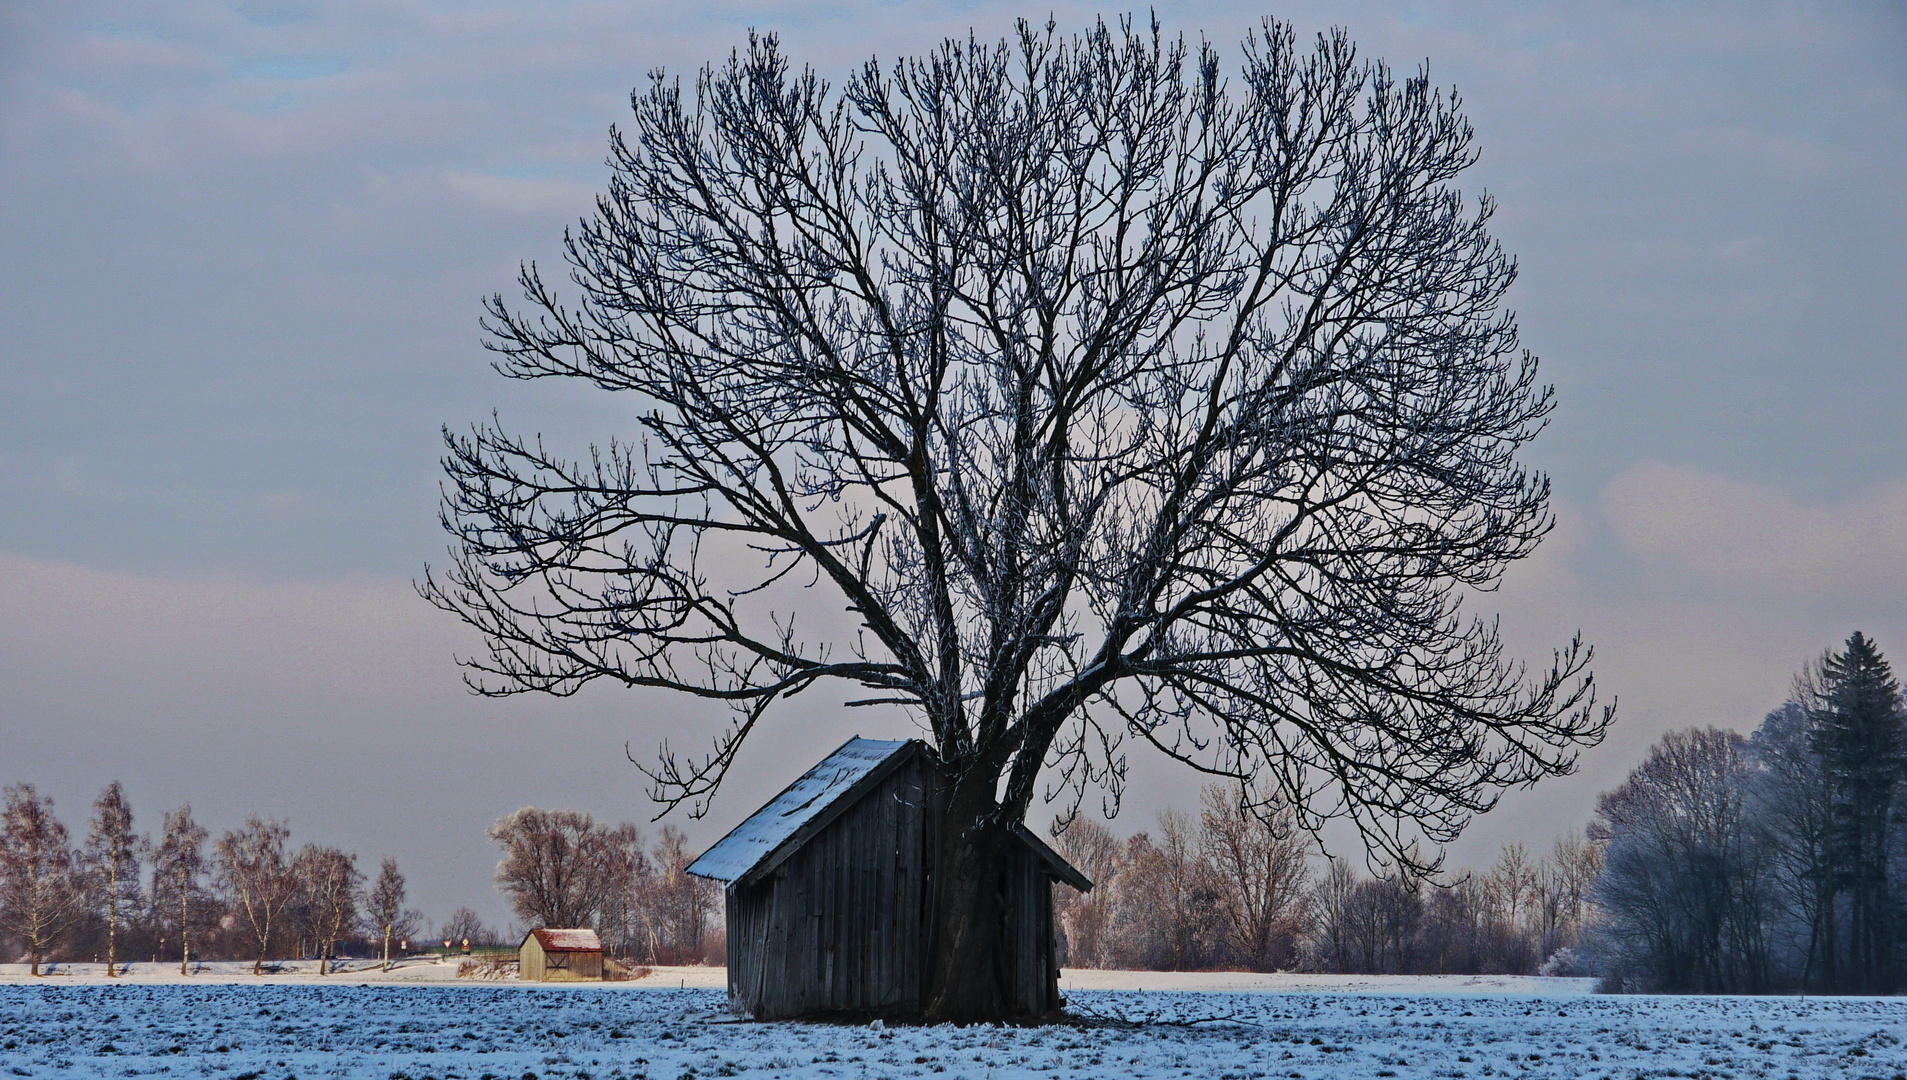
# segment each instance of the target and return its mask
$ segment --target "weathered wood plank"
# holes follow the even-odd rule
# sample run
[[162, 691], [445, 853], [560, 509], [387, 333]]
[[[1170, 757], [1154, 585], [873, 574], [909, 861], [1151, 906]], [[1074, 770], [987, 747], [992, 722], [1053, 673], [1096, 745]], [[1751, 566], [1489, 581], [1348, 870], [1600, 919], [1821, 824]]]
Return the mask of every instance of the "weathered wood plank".
[[[763, 1019], [822, 1011], [917, 1011], [925, 1001], [931, 975], [936, 883], [944, 795], [930, 755], [923, 751], [866, 787], [756, 882], [738, 882], [730, 891], [730, 991], [737, 1008]], [[1014, 844], [1000, 885], [1002, 921], [999, 958], [1008, 994], [1017, 1009], [1042, 1014], [1058, 1005], [1050, 883], [1053, 871], [1033, 850]]]

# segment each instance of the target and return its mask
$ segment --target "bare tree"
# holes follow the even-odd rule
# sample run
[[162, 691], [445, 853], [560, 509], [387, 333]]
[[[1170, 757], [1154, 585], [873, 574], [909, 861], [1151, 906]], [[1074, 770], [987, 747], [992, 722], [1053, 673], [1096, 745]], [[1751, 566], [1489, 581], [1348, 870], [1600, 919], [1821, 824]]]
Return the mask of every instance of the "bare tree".
[[327, 975], [337, 942], [351, 932], [358, 922], [358, 903], [363, 877], [356, 869], [355, 856], [335, 847], [306, 844], [291, 861], [290, 872], [296, 882], [305, 923], [319, 960], [319, 975]]
[[141, 854], [147, 843], [133, 831], [133, 813], [120, 784], [116, 779], [107, 786], [96, 801], [90, 831], [81, 854], [90, 889], [107, 924], [107, 977], [116, 977], [118, 933], [127, 916], [139, 910], [141, 899]]
[[685, 834], [671, 826], [663, 826], [654, 849], [654, 871], [647, 880], [648, 888], [643, 908], [649, 939], [650, 958], [657, 963], [698, 963], [704, 956], [702, 938], [719, 895], [712, 883], [688, 873], [687, 868], [694, 858]]
[[[1457, 97], [1363, 59], [1340, 31], [1303, 50], [1286, 24], [1249, 34], [1230, 81], [1215, 47], [1104, 22], [1071, 39], [1023, 23], [1013, 41], [950, 40], [925, 57], [862, 67], [838, 91], [810, 71], [793, 72], [772, 36], [701, 72], [691, 94], [660, 75], [634, 96], [631, 134], [611, 133], [611, 188], [566, 248], [582, 303], [572, 308], [526, 266], [521, 311], [494, 297], [486, 321], [506, 377], [576, 377], [639, 400], [641, 437], [567, 457], [491, 425], [447, 437], [453, 565], [419, 588], [488, 637], [467, 678], [479, 693], [573, 693], [594, 679], [691, 693], [737, 710], [705, 759], [663, 754], [650, 773], [663, 803], [704, 810], [741, 745], [778, 700], [830, 679], [861, 687], [853, 704], [897, 703], [923, 723], [949, 774], [929, 1017], [999, 1017], [995, 883], [1011, 833], [1038, 793], [1121, 787], [1124, 738], [1136, 737], [1195, 767], [1283, 795], [1305, 829], [1348, 816], [1381, 861], [1429, 858], [1505, 788], [1566, 771], [1612, 718], [1593, 710], [1587, 648], [1574, 641], [1531, 681], [1463, 601], [1533, 550], [1551, 526], [1547, 481], [1517, 460], [1554, 408], [1503, 302], [1516, 265], [1487, 232], [1494, 206], [1454, 186], [1478, 154]], [[790, 612], [839, 606], [859, 624], [833, 635]]]
[[1495, 956], [1505, 972], [1524, 972], [1532, 969], [1540, 958], [1533, 955], [1534, 945], [1526, 931], [1539, 899], [1540, 869], [1530, 858], [1526, 847], [1519, 841], [1505, 845], [1481, 883], [1481, 893], [1489, 908]]
[[520, 918], [542, 927], [581, 927], [591, 925], [613, 892], [625, 884], [630, 867], [627, 845], [641, 842], [632, 825], [614, 829], [596, 823], [589, 814], [565, 810], [551, 811], [526, 806], [497, 820], [486, 833], [504, 851], [496, 871], [496, 882]]
[[1411, 968], [1421, 973], [1474, 974], [1490, 970], [1493, 963], [1484, 916], [1485, 904], [1482, 889], [1473, 875], [1465, 874], [1450, 882], [1439, 882], [1424, 895]]
[[40, 976], [40, 962], [83, 910], [83, 893], [65, 826], [54, 816], [52, 798], [39, 796], [31, 784], [14, 784], [5, 788], [5, 807], [0, 813], [0, 928], [21, 938], [28, 949], [31, 976]]
[[460, 906], [452, 911], [437, 935], [447, 943], [447, 947], [462, 942], [490, 944], [496, 935], [476, 913], [467, 907]]
[[1313, 931], [1314, 946], [1317, 952], [1315, 965], [1326, 970], [1341, 973], [1352, 971], [1352, 901], [1358, 882], [1356, 873], [1347, 861], [1329, 857], [1325, 871], [1313, 892], [1312, 906], [1316, 919]]
[[1339, 953], [1336, 970], [1366, 973], [1400, 973], [1410, 971], [1416, 959], [1412, 945], [1422, 914], [1421, 880], [1400, 875], [1377, 879], [1357, 879], [1345, 863], [1334, 862], [1334, 867], [1344, 867], [1338, 880], [1326, 877], [1327, 899], [1333, 909], [1327, 912], [1328, 932]]
[[1101, 968], [1112, 966], [1112, 907], [1117, 897], [1114, 880], [1120, 865], [1120, 843], [1107, 827], [1089, 819], [1075, 817], [1069, 821], [1055, 821], [1052, 832], [1059, 853], [1097, 887], [1083, 895], [1064, 883], [1055, 884], [1055, 917], [1064, 934], [1065, 953], [1061, 963], [1077, 967]]
[[1712, 729], [1668, 733], [1619, 787], [1601, 796], [1591, 836], [1607, 845], [1595, 897], [1609, 920], [1608, 938], [1616, 948], [1607, 982], [1614, 988], [1677, 992], [1761, 992], [1768, 988], [1766, 929], [1759, 894], [1765, 869], [1759, 861], [1766, 848], [1746, 814], [1749, 764], [1740, 734]]
[[190, 803], [164, 815], [161, 841], [154, 853], [152, 899], [162, 925], [169, 925], [177, 932], [180, 948], [180, 975], [188, 974], [193, 931], [204, 921], [201, 916], [210, 899], [205, 886], [207, 865], [204, 853], [208, 832], [193, 820]]
[[1175, 808], [1167, 808], [1158, 814], [1156, 841], [1149, 833], [1139, 832], [1129, 839], [1118, 879], [1124, 913], [1122, 932], [1124, 951], [1133, 965], [1172, 970], [1189, 970], [1205, 965], [1216, 918], [1214, 891], [1200, 849], [1197, 828], [1188, 816]]
[[1797, 676], [1792, 699], [1766, 716], [1748, 744], [1758, 767], [1752, 791], [1754, 816], [1764, 825], [1771, 846], [1772, 888], [1799, 928], [1801, 960], [1797, 980], [1802, 987], [1819, 990], [1838, 988], [1839, 949], [1835, 878], [1830, 852], [1831, 786], [1822, 757], [1814, 750], [1814, 729], [1824, 710], [1819, 659]]
[[1298, 828], [1295, 815], [1276, 798], [1253, 797], [1239, 788], [1214, 783], [1202, 788], [1200, 827], [1202, 852], [1212, 874], [1231, 952], [1252, 971], [1271, 971], [1291, 962], [1302, 923], [1309, 878], [1309, 838]]
[[1587, 841], [1573, 830], [1556, 841], [1551, 853], [1537, 869], [1541, 951], [1546, 958], [1560, 948], [1574, 947], [1582, 929], [1588, 921], [1594, 883], [1601, 870], [1601, 846]]
[[390, 971], [393, 940], [404, 940], [420, 930], [421, 914], [405, 907], [406, 883], [395, 858], [386, 855], [381, 861], [379, 875], [366, 897], [366, 914], [381, 939], [381, 965], [383, 970]]
[[219, 879], [235, 913], [243, 919], [258, 949], [252, 973], [261, 976], [263, 962], [273, 942], [274, 932], [282, 932], [281, 919], [296, 896], [298, 882], [287, 860], [285, 848], [290, 834], [286, 825], [251, 814], [239, 829], [226, 832], [215, 844], [215, 864]]
[[603, 899], [596, 916], [596, 924], [608, 955], [623, 957], [632, 955], [632, 947], [638, 938], [646, 938], [644, 908], [654, 874], [654, 868], [645, 850], [640, 828], [630, 823], [625, 823], [607, 832], [603, 845], [604, 873]]

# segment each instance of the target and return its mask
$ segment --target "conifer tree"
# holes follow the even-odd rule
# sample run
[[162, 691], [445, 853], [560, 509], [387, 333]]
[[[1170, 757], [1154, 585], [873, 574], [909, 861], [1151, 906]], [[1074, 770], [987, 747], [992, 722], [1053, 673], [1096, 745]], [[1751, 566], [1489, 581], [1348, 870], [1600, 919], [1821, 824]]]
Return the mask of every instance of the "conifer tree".
[[1821, 758], [1829, 789], [1828, 851], [1834, 891], [1846, 901], [1846, 989], [1885, 993], [1895, 986], [1895, 938], [1897, 930], [1889, 888], [1889, 834], [1895, 797], [1907, 765], [1907, 733], [1904, 729], [1900, 687], [1885, 659], [1872, 641], [1856, 631], [1840, 653], [1827, 656], [1822, 665], [1823, 694], [1812, 747]]

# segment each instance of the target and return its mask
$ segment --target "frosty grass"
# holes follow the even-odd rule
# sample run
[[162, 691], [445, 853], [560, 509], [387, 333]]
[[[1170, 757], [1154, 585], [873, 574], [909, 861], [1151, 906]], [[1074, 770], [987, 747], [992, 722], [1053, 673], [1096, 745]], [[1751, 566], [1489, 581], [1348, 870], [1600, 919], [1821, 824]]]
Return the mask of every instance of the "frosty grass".
[[12, 1077], [206, 1076], [237, 1080], [340, 1076], [398, 1080], [546, 1080], [556, 1078], [697, 1080], [719, 1076], [1019, 1078], [1045, 1077], [1384, 1078], [1567, 1077], [1576, 1080], [1650, 1077], [1907, 1079], [1907, 1001], [1895, 999], [1593, 997], [1442, 993], [1067, 991], [1069, 1006], [1140, 1025], [957, 1028], [733, 1022], [722, 1010], [724, 994], [710, 989], [548, 988], [512, 985], [16, 985], [0, 985], [0, 1080]]

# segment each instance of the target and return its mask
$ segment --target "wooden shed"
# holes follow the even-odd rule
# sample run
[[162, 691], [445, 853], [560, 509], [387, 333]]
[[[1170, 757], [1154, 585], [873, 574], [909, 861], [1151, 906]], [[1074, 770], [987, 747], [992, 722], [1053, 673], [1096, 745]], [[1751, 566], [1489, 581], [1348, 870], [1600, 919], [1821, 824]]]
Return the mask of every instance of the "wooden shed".
[[[851, 739], [694, 861], [688, 872], [726, 883], [728, 986], [732, 1009], [762, 1019], [821, 1014], [910, 1014], [920, 1012], [929, 991], [935, 920], [933, 915], [943, 793], [937, 756], [924, 742]], [[1087, 891], [1093, 885], [1023, 826], [1017, 826], [1001, 882], [1000, 960], [1012, 1009], [1031, 1015], [1050, 1014], [1060, 1006], [1051, 884], [1055, 879]]]
[[578, 929], [537, 929], [527, 933], [519, 948], [519, 971], [521, 979], [532, 981], [599, 981], [603, 978], [604, 948], [595, 930], [582, 928]]

